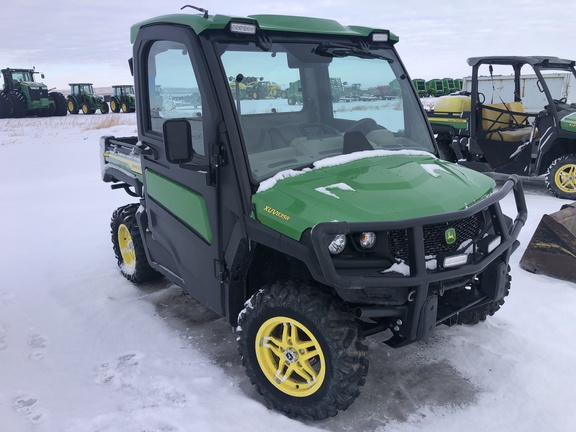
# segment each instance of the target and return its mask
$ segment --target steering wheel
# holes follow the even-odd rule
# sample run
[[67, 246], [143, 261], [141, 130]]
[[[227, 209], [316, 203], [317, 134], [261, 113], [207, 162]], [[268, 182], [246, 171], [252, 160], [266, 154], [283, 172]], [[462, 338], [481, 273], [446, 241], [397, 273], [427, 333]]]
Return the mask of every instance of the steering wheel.
[[483, 104], [485, 101], [485, 96], [482, 92], [478, 92], [478, 100], [480, 104]]
[[554, 99], [554, 101], [556, 104], [563, 103], [561, 104], [565, 104], [567, 103], [567, 99], [568, 98], [564, 97], [559, 99]]
[[346, 132], [359, 131], [365, 134], [377, 129], [383, 129], [385, 128], [376, 123], [375, 119], [369, 118], [364, 118], [357, 121], [349, 128], [348, 128]]

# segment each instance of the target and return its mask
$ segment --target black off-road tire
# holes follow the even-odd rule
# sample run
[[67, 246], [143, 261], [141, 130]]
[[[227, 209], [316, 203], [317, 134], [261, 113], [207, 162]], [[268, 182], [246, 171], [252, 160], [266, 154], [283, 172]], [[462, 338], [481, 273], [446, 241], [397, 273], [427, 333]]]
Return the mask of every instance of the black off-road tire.
[[120, 111], [120, 105], [118, 101], [116, 99], [112, 98], [110, 102], [110, 108], [113, 113], [119, 113]]
[[17, 118], [21, 118], [26, 117], [27, 113], [27, 104], [25, 96], [21, 93], [13, 90], [8, 93], [10, 112], [11, 117]]
[[88, 103], [84, 103], [81, 105], [81, 109], [84, 115], [91, 115], [95, 113], [95, 109], [92, 109]]
[[102, 114], [108, 114], [109, 112], [109, 108], [108, 103], [104, 102], [103, 102], [100, 108], [101, 115]]
[[237, 331], [240, 356], [248, 377], [259, 393], [276, 409], [291, 417], [319, 420], [336, 415], [339, 410], [346, 410], [358, 396], [368, 371], [367, 347], [364, 343], [361, 329], [350, 312], [337, 297], [326, 291], [320, 286], [293, 280], [277, 282], [258, 291], [246, 304], [246, 308], [239, 314]]
[[114, 252], [118, 265], [123, 276], [130, 281], [136, 284], [147, 282], [161, 278], [162, 274], [153, 269], [148, 262], [140, 233], [135, 216], [140, 204], [129, 204], [114, 211], [111, 220], [111, 236]]
[[8, 97], [4, 92], [0, 91], [0, 118], [8, 118], [12, 115], [11, 114], [10, 102]]
[[67, 108], [69, 113], [72, 114], [77, 114], [79, 113], [79, 109], [78, 105], [74, 99], [70, 97], [67, 100]]
[[[496, 302], [493, 301], [478, 307], [459, 313], [457, 317], [457, 323], [467, 325], [475, 325], [486, 320], [487, 317], [495, 314], [505, 302], [504, 298]], [[508, 271], [504, 297], [508, 296], [511, 284], [511, 276], [508, 268]]]
[[576, 200], [576, 154], [570, 154], [558, 158], [551, 163], [545, 178], [545, 183], [548, 190], [558, 198]]
[[68, 111], [67, 110], [67, 102], [65, 97], [62, 93], [58, 92], [52, 92], [48, 95], [55, 105], [54, 116], [66, 116]]

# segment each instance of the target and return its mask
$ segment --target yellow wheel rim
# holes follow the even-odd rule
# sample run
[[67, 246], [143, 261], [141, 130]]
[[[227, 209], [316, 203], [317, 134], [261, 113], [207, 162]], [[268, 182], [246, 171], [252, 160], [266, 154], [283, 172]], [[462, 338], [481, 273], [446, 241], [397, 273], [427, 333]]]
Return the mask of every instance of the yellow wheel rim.
[[305, 397], [313, 394], [320, 389], [326, 375], [326, 364], [322, 349], [318, 341], [309, 329], [299, 322], [293, 319], [285, 317], [273, 317], [262, 324], [256, 336], [255, 345], [256, 356], [261, 369], [268, 380], [278, 389], [284, 393], [296, 397]]
[[84, 114], [87, 114], [88, 113], [88, 109], [87, 105], [84, 104], [82, 107], [82, 110]]
[[127, 114], [128, 110], [126, 103], [123, 103], [122, 106], [122, 110], [125, 114], [126, 112]]
[[124, 263], [128, 269], [134, 269], [136, 265], [136, 256], [133, 243], [132, 238], [129, 231], [127, 225], [121, 224], [118, 229], [118, 241], [120, 250], [122, 257]]
[[116, 103], [113, 99], [110, 103], [110, 106], [113, 111], [116, 110]]
[[556, 184], [560, 190], [566, 193], [576, 193], [576, 164], [566, 164], [561, 167], [556, 173], [554, 179]]
[[68, 107], [69, 111], [73, 111], [74, 109], [74, 105], [72, 101], [69, 101], [68, 103]]

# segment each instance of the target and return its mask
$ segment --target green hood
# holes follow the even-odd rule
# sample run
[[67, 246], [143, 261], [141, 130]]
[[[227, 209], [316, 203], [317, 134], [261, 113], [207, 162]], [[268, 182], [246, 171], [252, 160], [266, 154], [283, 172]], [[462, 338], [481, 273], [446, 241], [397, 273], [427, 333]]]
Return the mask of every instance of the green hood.
[[281, 173], [275, 177], [281, 180], [270, 179], [253, 198], [256, 216], [262, 223], [294, 239], [300, 239], [302, 232], [321, 222], [333, 221], [362, 222], [395, 221], [461, 210], [482, 199], [493, 191], [496, 182], [484, 175], [418, 151], [411, 154], [401, 153], [346, 161], [342, 159], [333, 158], [324, 160], [313, 169], [302, 172], [290, 171]]
[[562, 129], [571, 132], [576, 132], [576, 112], [574, 112], [562, 118], [560, 122], [561, 128]]

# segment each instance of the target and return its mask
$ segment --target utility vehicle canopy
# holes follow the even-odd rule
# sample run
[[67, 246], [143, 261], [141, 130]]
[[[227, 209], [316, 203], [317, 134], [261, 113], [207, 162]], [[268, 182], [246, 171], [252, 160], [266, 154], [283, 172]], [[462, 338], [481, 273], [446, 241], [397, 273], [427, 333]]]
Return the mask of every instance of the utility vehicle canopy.
[[475, 66], [479, 64], [500, 64], [504, 65], [515, 64], [528, 64], [534, 67], [542, 67], [559, 68], [574, 67], [576, 61], [567, 59], [562, 59], [557, 57], [545, 56], [492, 56], [488, 57], [472, 57], [467, 59], [467, 63], [471, 66]]

